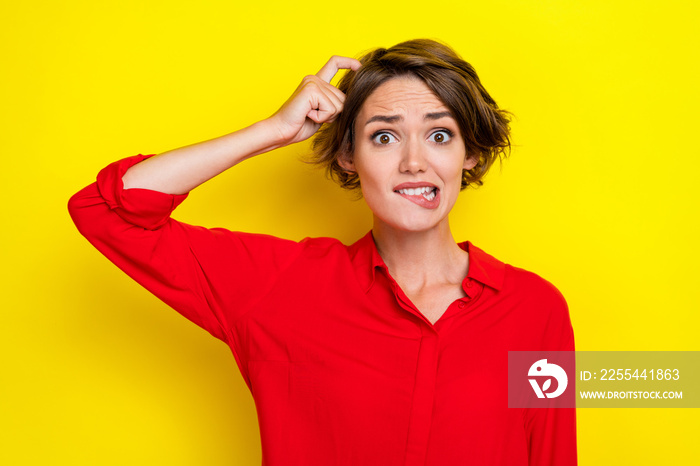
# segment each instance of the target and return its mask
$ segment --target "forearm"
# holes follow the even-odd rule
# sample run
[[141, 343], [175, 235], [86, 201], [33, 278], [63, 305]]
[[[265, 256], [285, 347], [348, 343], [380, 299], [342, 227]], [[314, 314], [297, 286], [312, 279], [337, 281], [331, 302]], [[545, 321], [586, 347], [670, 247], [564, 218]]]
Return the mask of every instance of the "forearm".
[[171, 194], [184, 194], [217, 175], [248, 158], [282, 146], [279, 132], [269, 120], [263, 120], [241, 130], [216, 138], [165, 152], [141, 162], [129, 168], [122, 178], [124, 189], [141, 188]]

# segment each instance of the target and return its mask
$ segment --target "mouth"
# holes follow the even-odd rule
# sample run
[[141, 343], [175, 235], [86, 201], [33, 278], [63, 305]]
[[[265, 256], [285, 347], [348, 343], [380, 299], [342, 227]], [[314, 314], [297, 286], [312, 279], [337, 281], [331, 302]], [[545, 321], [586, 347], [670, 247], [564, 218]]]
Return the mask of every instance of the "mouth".
[[406, 184], [397, 186], [402, 188], [393, 191], [405, 199], [423, 208], [431, 210], [437, 209], [441, 202], [440, 189], [435, 186], [423, 184], [422, 186], [407, 186]]
[[422, 196], [425, 200], [429, 201], [433, 201], [436, 197], [438, 193], [438, 188], [433, 186], [422, 186], [424, 187], [410, 188], [405, 188], [393, 191], [406, 196]]

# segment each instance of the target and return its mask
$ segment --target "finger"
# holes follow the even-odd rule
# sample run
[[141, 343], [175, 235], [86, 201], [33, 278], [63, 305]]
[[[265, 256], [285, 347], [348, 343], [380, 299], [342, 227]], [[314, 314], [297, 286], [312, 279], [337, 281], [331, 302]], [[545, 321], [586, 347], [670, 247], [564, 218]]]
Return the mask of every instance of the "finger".
[[341, 113], [345, 99], [345, 95], [343, 93], [333, 86], [326, 84], [327, 85], [319, 89], [332, 103], [336, 109], [336, 113]]
[[307, 113], [307, 117], [317, 123], [323, 123], [335, 117], [339, 112], [342, 105], [338, 108], [331, 98], [322, 92], [317, 92], [312, 95], [311, 105], [312, 109]]
[[310, 99], [314, 99], [314, 94], [323, 95], [335, 108], [337, 112], [341, 112], [345, 98], [345, 94], [334, 86], [321, 80], [316, 76], [307, 76], [305, 79], [303, 91], [308, 95]]
[[316, 75], [310, 75], [305, 77], [302, 86], [307, 86], [313, 84], [314, 88], [320, 90], [318, 91], [323, 92], [327, 95], [333, 95], [336, 99], [342, 103], [344, 102], [346, 97], [345, 94], [336, 87], [326, 82], [321, 79]]
[[334, 86], [330, 84], [320, 80], [319, 84], [323, 86], [324, 92], [334, 95], [341, 103], [345, 103], [346, 96], [341, 90]]
[[353, 58], [340, 56], [332, 56], [316, 75], [324, 81], [329, 83], [340, 69], [350, 69], [354, 71], [360, 68], [361, 64], [359, 61]]

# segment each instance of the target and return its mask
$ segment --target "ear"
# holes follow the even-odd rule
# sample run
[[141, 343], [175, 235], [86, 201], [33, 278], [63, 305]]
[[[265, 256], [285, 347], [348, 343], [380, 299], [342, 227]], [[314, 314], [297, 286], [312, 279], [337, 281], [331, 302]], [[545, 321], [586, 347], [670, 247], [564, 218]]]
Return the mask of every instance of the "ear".
[[352, 155], [346, 152], [344, 152], [338, 156], [337, 162], [345, 171], [350, 172], [356, 172], [353, 160]]
[[475, 154], [467, 154], [464, 161], [463, 168], [464, 170], [468, 170], [474, 168], [478, 162], [479, 160], [479, 156]]

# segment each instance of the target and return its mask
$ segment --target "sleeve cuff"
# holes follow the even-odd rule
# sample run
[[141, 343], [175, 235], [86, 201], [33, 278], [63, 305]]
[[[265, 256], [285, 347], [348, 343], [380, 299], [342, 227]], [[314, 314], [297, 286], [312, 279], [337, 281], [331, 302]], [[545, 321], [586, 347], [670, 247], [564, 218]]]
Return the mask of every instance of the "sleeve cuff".
[[143, 155], [141, 154], [120, 160], [109, 165], [100, 171], [97, 177], [97, 187], [100, 194], [111, 209], [127, 222], [151, 230], [156, 229], [167, 223], [173, 210], [186, 199], [189, 193], [174, 195], [146, 189], [135, 188], [126, 190], [123, 187], [122, 176], [132, 166], [156, 154]]

